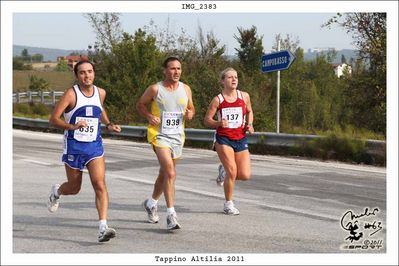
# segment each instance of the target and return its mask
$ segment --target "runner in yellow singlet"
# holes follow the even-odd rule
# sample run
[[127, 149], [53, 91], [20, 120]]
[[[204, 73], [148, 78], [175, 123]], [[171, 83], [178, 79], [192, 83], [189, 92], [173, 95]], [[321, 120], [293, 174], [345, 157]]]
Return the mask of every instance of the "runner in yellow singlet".
[[[185, 139], [184, 130], [184, 124], [186, 119], [191, 120], [195, 114], [195, 110], [192, 99], [192, 95], [190, 87], [180, 81], [181, 71], [181, 61], [176, 57], [168, 57], [163, 64], [165, 79], [148, 87], [137, 103], [137, 109], [149, 122], [147, 133], [148, 142], [152, 144], [154, 150], [157, 156], [160, 166], [159, 174], [154, 185], [152, 196], [143, 202], [143, 206], [147, 213], [149, 223], [158, 223], [159, 219], [157, 212], [157, 203], [163, 192], [166, 201], [167, 209], [167, 230], [181, 229], [181, 227], [177, 220], [177, 216], [174, 207], [175, 186], [176, 172], [176, 159], [182, 156], [182, 151]], [[146, 107], [151, 104], [150, 112]]]

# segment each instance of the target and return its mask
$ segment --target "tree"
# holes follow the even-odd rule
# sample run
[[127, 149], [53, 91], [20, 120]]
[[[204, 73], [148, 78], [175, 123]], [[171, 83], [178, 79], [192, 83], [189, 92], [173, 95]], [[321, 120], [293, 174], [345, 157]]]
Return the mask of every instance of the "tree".
[[109, 49], [121, 39], [122, 35], [122, 31], [120, 22], [119, 13], [100, 13], [89, 13], [84, 15], [89, 19], [89, 23], [91, 24], [94, 29], [97, 36], [97, 44], [101, 48], [107, 50]]
[[244, 29], [240, 27], [238, 28], [239, 36], [234, 35], [234, 37], [238, 42], [240, 46], [240, 49], [235, 48], [238, 56], [244, 68], [250, 72], [259, 72], [261, 64], [261, 56], [262, 58], [264, 47], [263, 49], [262, 40], [263, 36], [257, 36], [257, 28], [254, 26], [252, 26], [251, 29]]
[[27, 49], [23, 49], [21, 53], [21, 56], [26, 58], [30, 55], [29, 54]]
[[29, 90], [32, 91], [48, 91], [50, 86], [50, 85], [44, 78], [38, 77], [34, 75], [32, 75], [31, 77], [30, 75], [30, 79]]
[[177, 56], [183, 59], [194, 56], [198, 57], [197, 48], [197, 42], [194, 38], [189, 35], [183, 27], [180, 28], [179, 34], [171, 30], [169, 15], [167, 19], [162, 27], [156, 25], [152, 19], [150, 20], [149, 25], [144, 25], [143, 29], [147, 34], [155, 38], [156, 42], [156, 47], [162, 52], [166, 54]]
[[23, 49], [21, 53], [21, 60], [25, 62], [27, 62], [25, 61], [31, 62], [31, 58], [32, 59], [30, 54], [29, 54], [27, 49]]
[[354, 44], [359, 48], [359, 56], [364, 59], [370, 60], [370, 68], [380, 68], [383, 72], [386, 65], [386, 13], [344, 13], [346, 14], [337, 13], [337, 15], [333, 17], [327, 22], [323, 26], [329, 27], [335, 23], [344, 28], [348, 33], [352, 33]]
[[55, 69], [55, 71], [62, 72], [68, 72], [69, 70], [68, 64], [66, 60], [60, 60]]
[[133, 121], [138, 122], [144, 121], [136, 112], [135, 105], [138, 98], [148, 86], [161, 78], [162, 72], [162, 67], [159, 63], [164, 57], [156, 47], [154, 37], [147, 35], [145, 31], [138, 29], [133, 36], [124, 32], [120, 41], [113, 43], [108, 52], [100, 48], [93, 58], [96, 63], [96, 82], [99, 86], [107, 89], [107, 100], [106, 102], [107, 108], [117, 122], [128, 124]]
[[213, 32], [212, 31], [205, 34], [201, 26], [198, 27], [198, 31], [200, 50], [200, 58], [202, 58], [205, 62], [209, 63], [213, 63], [212, 61], [216, 60], [222, 56], [224, 54], [225, 50], [225, 45], [218, 47], [220, 42], [215, 36]]
[[[111, 42], [113, 34], [103, 34], [115, 26], [118, 31], [118, 23], [98, 24], [96, 29], [97, 35], [97, 44], [89, 46], [89, 56], [96, 64], [96, 85], [107, 89], [106, 107], [113, 120], [126, 124], [137, 124], [146, 123], [146, 120], [136, 113], [135, 104], [142, 93], [149, 85], [163, 79], [162, 63], [167, 56], [176, 55], [182, 60], [182, 82], [189, 84], [192, 90], [197, 112], [195, 119], [189, 122], [186, 127], [203, 128], [202, 119], [212, 98], [220, 92], [219, 72], [227, 67], [234, 67], [237, 71], [240, 82], [239, 89], [250, 93], [253, 110], [256, 115], [255, 128], [260, 131], [271, 131], [275, 128], [276, 96], [276, 73], [260, 73], [260, 59], [263, 54], [262, 38], [257, 35], [255, 26], [247, 30], [240, 28], [238, 36], [233, 36], [239, 41], [240, 47], [236, 49], [239, 55], [238, 59], [225, 58], [224, 54], [225, 46], [220, 44], [214, 32], [206, 32], [200, 27], [195, 41], [183, 31], [179, 34], [170, 30], [168, 23], [159, 28], [153, 24], [137, 30], [132, 34], [123, 32]], [[335, 50], [322, 54], [312, 61], [305, 61], [303, 49], [299, 45], [299, 41], [289, 35], [284, 38], [278, 35], [281, 40], [281, 49], [289, 49], [296, 55], [296, 59], [289, 69], [281, 72], [281, 129], [287, 133], [309, 133], [316, 134], [348, 125], [361, 128], [368, 122], [379, 130], [383, 124], [378, 119], [385, 105], [372, 105], [369, 112], [373, 112], [367, 122], [367, 103], [377, 102], [374, 92], [375, 83], [373, 75], [369, 75], [369, 79], [365, 80], [369, 69], [364, 61], [353, 61], [354, 70], [352, 77], [348, 75], [340, 79], [335, 76], [331, 63], [336, 56]], [[104, 19], [104, 16], [96, 15], [96, 19]], [[114, 17], [114, 22], [119, 21], [119, 17]]]
[[31, 56], [31, 60], [34, 62], [42, 62], [43, 60], [43, 55], [41, 54], [35, 54]]
[[359, 75], [354, 75], [350, 82], [345, 93], [347, 97], [346, 106], [354, 115], [348, 120], [360, 127], [364, 127], [379, 132], [386, 133], [386, 13], [338, 13], [322, 26], [329, 27], [333, 24], [337, 24], [345, 29], [347, 33], [351, 33], [355, 44], [359, 50], [359, 56], [368, 64], [368, 68], [364, 68], [362, 72], [356, 71]]
[[300, 42], [297, 36], [295, 38], [291, 35], [287, 34], [285, 38], [282, 38], [281, 34], [277, 34], [275, 37], [275, 42], [273, 46], [272, 47], [273, 50], [276, 51], [278, 50], [278, 42], [280, 39], [280, 50], [289, 50], [294, 53], [299, 48], [299, 44]]

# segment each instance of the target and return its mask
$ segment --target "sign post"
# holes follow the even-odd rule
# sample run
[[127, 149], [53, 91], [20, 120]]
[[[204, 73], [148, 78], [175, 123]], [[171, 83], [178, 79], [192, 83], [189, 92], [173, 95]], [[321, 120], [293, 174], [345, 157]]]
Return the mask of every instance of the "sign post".
[[[278, 70], [277, 73], [277, 103], [276, 120], [276, 133], [279, 134], [280, 122], [280, 70]], [[278, 51], [280, 51], [280, 39], [278, 39]]]
[[262, 56], [262, 72], [265, 73], [270, 72], [277, 71], [277, 101], [276, 124], [276, 132], [279, 133], [280, 121], [280, 70], [284, 70], [289, 68], [292, 63], [295, 59], [295, 55], [290, 52], [292, 51], [286, 50], [280, 51], [280, 40], [278, 40], [278, 51], [274, 53], [268, 54]]

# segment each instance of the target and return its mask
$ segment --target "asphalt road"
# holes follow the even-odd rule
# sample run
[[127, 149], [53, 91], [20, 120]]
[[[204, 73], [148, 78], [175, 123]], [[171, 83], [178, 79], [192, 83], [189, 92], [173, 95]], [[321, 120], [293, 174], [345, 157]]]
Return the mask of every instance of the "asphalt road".
[[[246, 182], [236, 182], [235, 203], [242, 214], [233, 217], [224, 215], [222, 211], [224, 201], [222, 188], [215, 184], [218, 164], [217, 154], [209, 150], [184, 148], [182, 159], [177, 164], [176, 199], [175, 207], [182, 229], [173, 233], [166, 231], [166, 210], [164, 198], [159, 203], [160, 223], [148, 224], [140, 202], [151, 195], [153, 183], [159, 167], [155, 156], [149, 144], [113, 139], [104, 139], [107, 172], [106, 176], [110, 199], [108, 224], [117, 230], [117, 237], [106, 243], [97, 243], [97, 214], [94, 202], [94, 194], [87, 172], [85, 172], [82, 188], [78, 195], [61, 197], [60, 207], [56, 213], [48, 213], [45, 203], [52, 184], [65, 181], [64, 168], [60, 160], [62, 152], [62, 135], [18, 130], [13, 130], [13, 253], [122, 253], [135, 254], [198, 253], [211, 254], [228, 253], [232, 254], [311, 253], [386, 253], [386, 168], [270, 156], [251, 155], [252, 169], [252, 179]], [[359, 228], [349, 231], [350, 222]]]

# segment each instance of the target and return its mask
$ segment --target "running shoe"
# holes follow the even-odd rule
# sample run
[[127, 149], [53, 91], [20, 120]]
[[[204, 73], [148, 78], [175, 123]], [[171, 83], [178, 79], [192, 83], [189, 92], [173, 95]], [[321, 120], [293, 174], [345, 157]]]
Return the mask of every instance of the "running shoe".
[[158, 223], [159, 219], [159, 217], [157, 213], [157, 207], [156, 205], [151, 208], [148, 207], [147, 202], [148, 204], [148, 199], [146, 199], [142, 204], [143, 207], [146, 211], [148, 215], [148, 222], [151, 223]]
[[99, 242], [104, 242], [108, 241], [116, 236], [116, 232], [115, 229], [111, 228], [110, 228], [107, 226], [106, 226], [103, 231], [99, 232], [98, 239]]
[[239, 215], [240, 213], [238, 209], [234, 207], [236, 206], [233, 205], [224, 205], [224, 213], [227, 215]]
[[181, 229], [181, 227], [177, 220], [177, 218], [176, 213], [172, 213], [174, 214], [169, 214], [167, 217], [167, 230], [170, 230]]
[[53, 212], [57, 211], [57, 210], [59, 206], [59, 197], [56, 197], [55, 194], [56, 190], [57, 191], [60, 186], [59, 184], [52, 185], [51, 192], [48, 198], [47, 205], [49, 212]]
[[225, 170], [222, 164], [220, 164], [218, 168], [218, 175], [216, 179], [216, 182], [218, 186], [222, 186], [224, 185], [224, 181], [226, 174]]

